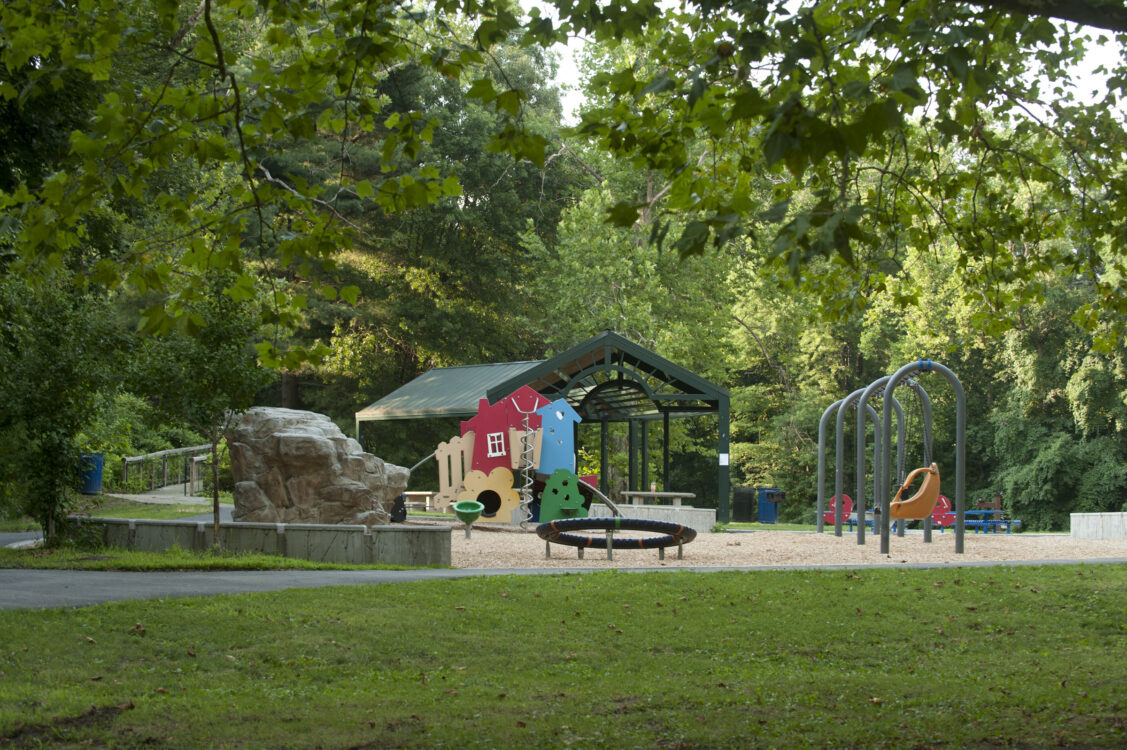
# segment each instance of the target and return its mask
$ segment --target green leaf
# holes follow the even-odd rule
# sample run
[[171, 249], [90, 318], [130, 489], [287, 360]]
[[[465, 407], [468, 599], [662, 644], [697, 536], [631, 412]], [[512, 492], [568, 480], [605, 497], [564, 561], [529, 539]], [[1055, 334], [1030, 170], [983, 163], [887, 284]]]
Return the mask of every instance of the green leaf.
[[454, 197], [462, 195], [462, 187], [457, 177], [453, 176], [448, 176], [442, 181], [441, 191], [444, 196]]
[[687, 224], [681, 235], [674, 245], [682, 258], [703, 253], [706, 247], [710, 234], [710, 229], [706, 222], [697, 220]]
[[647, 95], [664, 93], [675, 88], [675, 83], [665, 70], [657, 75], [643, 88], [638, 97], [639, 99]]
[[636, 223], [639, 217], [640, 210], [645, 204], [623, 202], [621, 201], [616, 203], [607, 210], [607, 214], [612, 225], [619, 227], [631, 227]]
[[522, 98], [522, 92], [516, 88], [502, 93], [496, 96], [495, 105], [498, 111], [503, 111], [515, 116], [519, 115]]
[[497, 98], [497, 94], [491, 79], [484, 77], [473, 81], [470, 88], [466, 93], [466, 97], [480, 100], [485, 104]]
[[760, 117], [769, 111], [769, 104], [756, 88], [747, 88], [742, 90], [734, 97], [730, 114], [730, 120], [747, 120]]

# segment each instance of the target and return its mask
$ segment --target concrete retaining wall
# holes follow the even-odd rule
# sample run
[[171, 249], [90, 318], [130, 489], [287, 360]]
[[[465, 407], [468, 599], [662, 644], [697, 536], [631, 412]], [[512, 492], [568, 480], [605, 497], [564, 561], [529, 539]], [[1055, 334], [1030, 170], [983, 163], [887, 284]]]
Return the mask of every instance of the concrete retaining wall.
[[1127, 539], [1127, 513], [1119, 512], [1108, 512], [1106, 513], [1076, 513], [1070, 514], [1070, 532], [1072, 537], [1083, 539]]
[[[688, 506], [645, 505], [617, 504], [623, 518], [633, 518], [671, 522], [691, 527], [699, 533], [708, 533], [716, 523], [716, 509], [699, 508]], [[613, 516], [608, 507], [601, 503], [591, 503], [589, 516], [593, 518], [605, 518]]]
[[[420, 567], [451, 566], [450, 528], [433, 526], [403, 526], [323, 525], [256, 523], [221, 523], [219, 529], [220, 546], [227, 551], [269, 554], [321, 562], [355, 564], [381, 564]], [[97, 524], [103, 526], [103, 542], [108, 546], [145, 551], [160, 552], [175, 546], [185, 550], [204, 551], [214, 547], [215, 536], [212, 522], [199, 522], [71, 517], [84, 525]]]

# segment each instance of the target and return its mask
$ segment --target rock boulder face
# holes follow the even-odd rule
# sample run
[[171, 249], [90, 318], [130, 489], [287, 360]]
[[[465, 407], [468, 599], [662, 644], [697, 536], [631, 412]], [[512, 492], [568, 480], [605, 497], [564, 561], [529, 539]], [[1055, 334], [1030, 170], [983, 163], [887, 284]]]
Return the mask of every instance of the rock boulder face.
[[363, 451], [358, 441], [347, 437], [327, 416], [311, 412], [269, 407], [254, 407], [245, 413], [227, 435], [235, 486], [233, 519], [237, 521], [330, 524], [363, 524], [369, 526], [388, 523], [392, 504], [406, 489], [409, 471]]

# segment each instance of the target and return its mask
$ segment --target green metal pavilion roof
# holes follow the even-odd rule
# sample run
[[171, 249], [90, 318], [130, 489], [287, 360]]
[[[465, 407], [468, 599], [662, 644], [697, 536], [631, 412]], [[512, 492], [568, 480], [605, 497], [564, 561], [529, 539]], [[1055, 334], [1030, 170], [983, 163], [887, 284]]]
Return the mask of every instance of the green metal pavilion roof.
[[542, 361], [528, 361], [436, 368], [428, 371], [355, 414], [356, 422], [448, 417], [469, 418], [477, 414], [480, 399], [484, 397], [491, 386], [515, 377], [535, 366]]
[[728, 398], [728, 391], [643, 347], [607, 330], [566, 351], [546, 360], [451, 367], [432, 369], [356, 414], [356, 422], [439, 417], [471, 417], [476, 414], [480, 397], [493, 403], [526, 384], [550, 399], [566, 398], [585, 421], [647, 420], [715, 413]]

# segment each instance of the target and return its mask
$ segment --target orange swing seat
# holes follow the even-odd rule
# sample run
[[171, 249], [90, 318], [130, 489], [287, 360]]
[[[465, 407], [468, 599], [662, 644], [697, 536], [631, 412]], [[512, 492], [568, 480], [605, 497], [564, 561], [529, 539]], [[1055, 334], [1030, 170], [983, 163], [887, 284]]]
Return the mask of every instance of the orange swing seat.
[[[920, 520], [930, 516], [938, 500], [940, 492], [940, 474], [937, 464], [933, 463], [928, 467], [923, 467], [913, 470], [908, 476], [897, 492], [893, 502], [889, 506], [890, 517], [895, 519], [912, 520]], [[919, 489], [913, 496], [906, 500], [901, 501], [900, 497], [910, 486], [915, 477], [922, 473], [926, 473]]]

